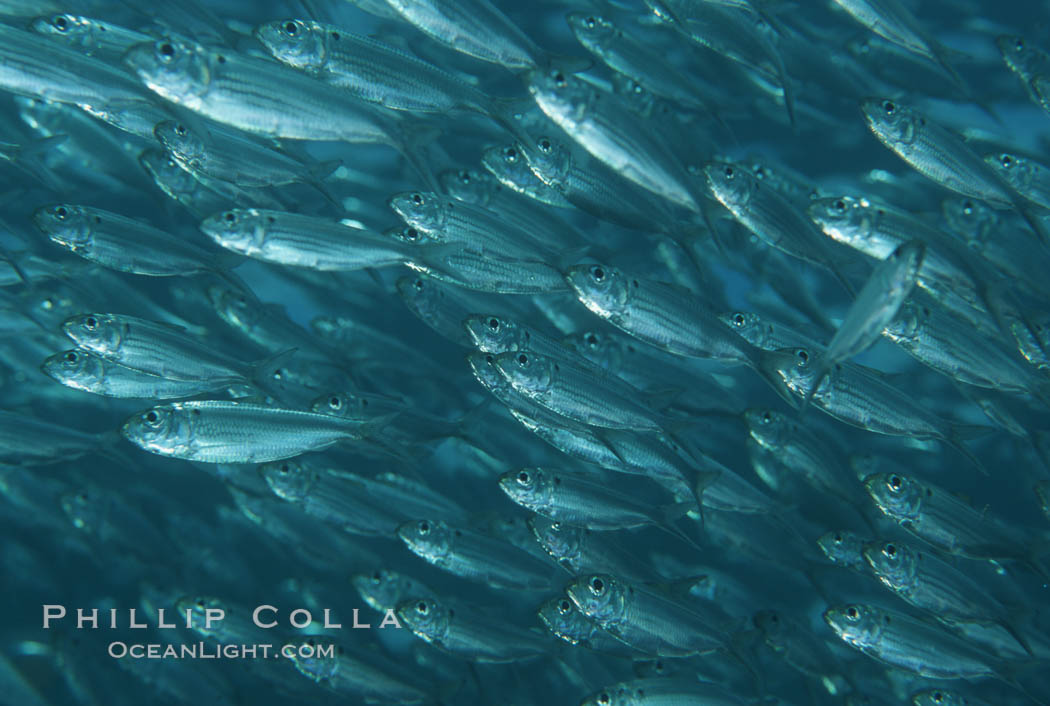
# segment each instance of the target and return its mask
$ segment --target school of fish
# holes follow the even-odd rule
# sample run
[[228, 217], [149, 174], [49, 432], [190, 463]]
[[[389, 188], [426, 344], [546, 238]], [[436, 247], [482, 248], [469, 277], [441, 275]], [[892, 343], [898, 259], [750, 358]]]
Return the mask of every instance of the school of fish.
[[[473, 704], [625, 706], [1007, 706], [1050, 703], [1050, 6], [1025, 0], [194, 0], [152, 4], [113, 0], [0, 0], [0, 553], [6, 598], [0, 643], [0, 702], [12, 704]], [[332, 645], [332, 652], [275, 659], [131, 659], [106, 654], [111, 642]], [[80, 629], [69, 619], [42, 630], [41, 605], [138, 611], [148, 627]], [[164, 627], [162, 609], [188, 617], [224, 611], [222, 623]], [[251, 617], [264, 604], [281, 618], [267, 629]], [[286, 620], [297, 607], [313, 616], [306, 628]]]

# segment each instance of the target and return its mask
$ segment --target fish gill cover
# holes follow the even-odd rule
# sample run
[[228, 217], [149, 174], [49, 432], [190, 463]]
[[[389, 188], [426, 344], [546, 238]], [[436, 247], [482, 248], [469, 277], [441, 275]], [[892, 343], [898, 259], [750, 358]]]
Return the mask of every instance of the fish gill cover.
[[1050, 703], [1050, 283], [1050, 15], [1044, 3], [976, 0], [362, 0], [131, 2], [0, 0], [0, 562], [0, 702], [7, 704], [396, 704], [1001, 705]]

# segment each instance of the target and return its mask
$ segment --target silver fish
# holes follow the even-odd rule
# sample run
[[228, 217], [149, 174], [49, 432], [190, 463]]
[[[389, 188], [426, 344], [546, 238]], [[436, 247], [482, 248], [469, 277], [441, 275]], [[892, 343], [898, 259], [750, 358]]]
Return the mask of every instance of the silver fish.
[[294, 457], [306, 452], [324, 449], [342, 441], [364, 438], [376, 427], [390, 420], [381, 418], [361, 421], [302, 411], [233, 401], [186, 401], [157, 406], [129, 418], [120, 429], [125, 438], [146, 451], [160, 455], [208, 463], [261, 463]]

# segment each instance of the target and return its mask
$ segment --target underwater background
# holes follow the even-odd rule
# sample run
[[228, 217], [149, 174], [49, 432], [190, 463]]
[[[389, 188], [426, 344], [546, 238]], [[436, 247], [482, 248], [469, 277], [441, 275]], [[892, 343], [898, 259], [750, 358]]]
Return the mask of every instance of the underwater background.
[[[0, 561], [0, 704], [364, 703], [507, 704], [1047, 704], [1050, 366], [1050, 219], [1050, 10], [1040, 2], [793, 0], [406, 0], [138, 3], [0, 0]], [[114, 657], [114, 645], [197, 645], [197, 658]], [[223, 645], [273, 645], [268, 657], [205, 658]], [[77, 611], [99, 610], [98, 628], [77, 627]], [[207, 608], [225, 611], [213, 630], [202, 623]], [[298, 608], [314, 618], [305, 629], [290, 621]], [[46, 606], [66, 607], [45, 629]], [[896, 264], [911, 243], [912, 269]]]

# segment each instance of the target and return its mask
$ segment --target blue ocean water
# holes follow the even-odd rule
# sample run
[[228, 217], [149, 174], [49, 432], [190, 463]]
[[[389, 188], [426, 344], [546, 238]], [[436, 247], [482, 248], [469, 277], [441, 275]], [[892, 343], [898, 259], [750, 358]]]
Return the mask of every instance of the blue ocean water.
[[[679, 689], [681, 703], [904, 704], [925, 688], [955, 692], [978, 704], [1044, 703], [1047, 583], [1038, 555], [1048, 533], [1034, 485], [1047, 480], [1045, 370], [1030, 366], [1030, 390], [987, 393], [1016, 427], [984, 413], [973, 397], [986, 393], [923, 365], [884, 338], [854, 358], [927, 411], [958, 423], [987, 427], [963, 442], [987, 473], [947, 443], [882, 434], [842, 423], [814, 407], [800, 411], [747, 366], [678, 356], [634, 339], [587, 309], [568, 288], [542, 294], [494, 293], [425, 278], [427, 285], [466, 299], [474, 313], [511, 319], [558, 340], [591, 332], [621, 343], [601, 365], [640, 389], [636, 402], [654, 411], [693, 472], [721, 465], [770, 501], [762, 512], [726, 512], [699, 498], [701, 509], [644, 526], [588, 534], [647, 568], [625, 582], [676, 607], [653, 619], [657, 636], [699, 619], [725, 638], [718, 650], [677, 651], [585, 619], [593, 638], [576, 645], [552, 635], [536, 612], [579, 577], [617, 573], [612, 549], [581, 573], [549, 557], [530, 531], [531, 511], [510, 500], [497, 481], [505, 472], [534, 467], [581, 477], [633, 498], [655, 514], [680, 498], [642, 474], [616, 472], [622, 449], [593, 464], [556, 448], [521, 424], [472, 374], [464, 334], [413, 314], [397, 287], [423, 276], [420, 264], [328, 273], [229, 255], [199, 231], [201, 215], [156, 186], [139, 157], [161, 143], [94, 118], [71, 104], [43, 104], [49, 81], [13, 89], [22, 66], [14, 51], [0, 47], [4, 258], [0, 371], [2, 528], [3, 600], [0, 703], [513, 703], [599, 703], [612, 685], [647, 678], [643, 691], [612, 692], [619, 703], [656, 704], [660, 688]], [[642, 2], [493, 2], [493, 6], [557, 63], [573, 67], [614, 103], [615, 72], [579, 46], [564, 18], [571, 11], [611, 16], [690, 79], [715, 84], [713, 116], [661, 99], [626, 125], [668, 146], [688, 174], [721, 160], [797, 173], [798, 183], [822, 196], [870, 195], [942, 229], [941, 202], [958, 195], [918, 174], [871, 134], [857, 105], [862, 96], [876, 94], [910, 105], [960, 135], [981, 155], [1007, 152], [1045, 163], [1049, 119], [1003, 62], [993, 40], [1011, 34], [1048, 49], [1045, 6], [968, 0], [905, 3], [965, 80], [968, 95], [933, 62], [890, 47], [832, 2], [753, 2], [773, 23], [741, 14], [782, 60], [796, 99], [796, 126], [774, 80], [665, 25]], [[119, 434], [123, 424], [169, 398], [117, 399], [61, 385], [39, 369], [45, 358], [74, 347], [61, 322], [88, 313], [139, 317], [163, 324], [244, 365], [295, 348], [296, 352], [242, 400], [297, 411], [333, 395], [397, 411], [383, 435], [291, 457], [319, 474], [300, 496], [277, 493], [255, 463], [205, 463], [151, 454]], [[575, 263], [604, 263], [648, 281], [671, 282], [715, 313], [748, 311], [828, 343], [853, 301], [827, 270], [777, 251], [704, 192], [709, 224], [670, 206], [650, 229], [629, 230], [578, 207], [558, 208], [516, 195], [504, 185], [500, 203], [537, 219], [532, 227], [559, 245], [545, 263], [562, 272]], [[369, 14], [366, 2], [203, 2], [160, 8], [73, 1], [0, 4], [4, 27], [23, 33], [35, 15], [68, 12], [157, 36], [174, 33], [239, 56], [272, 61], [251, 30], [264, 21], [310, 19], [377, 40], [464, 77], [503, 104], [533, 138], [547, 134], [585, 153], [573, 136], [540, 111], [526, 89], [529, 77], [454, 51], [392, 12]], [[389, 145], [271, 139], [242, 131], [244, 137], [308, 163], [342, 161], [320, 190], [307, 182], [213, 194], [214, 211], [255, 207], [354, 222], [377, 234], [406, 225], [387, 203], [396, 194], [437, 187]], [[945, 624], [896, 596], [871, 575], [831, 564], [816, 539], [835, 530], [908, 544], [940, 557], [984, 588], [1032, 644], [1029, 656], [1001, 626]], [[857, 457], [877, 457], [880, 469], [928, 482], [1022, 538], [995, 562], [941, 552], [878, 511], [854, 471]], [[61, 202], [134, 218], [208, 251], [216, 272], [156, 278], [94, 263], [90, 247], [71, 251], [33, 225], [37, 210]], [[978, 650], [989, 674], [939, 680], [846, 645], [822, 617], [829, 606], [872, 604], [932, 627], [949, 648]], [[482, 169], [482, 150], [514, 141], [499, 122], [467, 110], [404, 117], [416, 157], [434, 175]], [[777, 451], [762, 461], [750, 442], [745, 410], [769, 408], [788, 416], [829, 448], [835, 488], [814, 487]], [[428, 596], [457, 612], [450, 635], [423, 639], [409, 626], [387, 628], [351, 579], [395, 571], [425, 585], [398, 597], [406, 611]], [[500, 551], [470, 558], [473, 574], [411, 552], [396, 526], [435, 520], [491, 538]], [[1001, 208], [991, 237], [1039, 264], [1047, 249], [1014, 212]], [[508, 586], [484, 572], [515, 557], [547, 563], [543, 588]], [[149, 101], [172, 117], [217, 134], [231, 129], [232, 112], [214, 120], [144, 89]], [[99, 436], [86, 449], [41, 446], [30, 420]], [[1036, 323], [1046, 317], [1046, 291], [999, 271]], [[183, 610], [199, 603], [225, 610], [217, 635], [186, 629]], [[122, 646], [198, 646], [197, 658], [136, 658]], [[859, 290], [876, 263], [842, 246], [846, 278]], [[273, 645], [267, 657], [205, 658], [225, 645]], [[307, 642], [336, 650], [315, 660], [270, 655]], [[227, 290], [244, 303], [240, 318], [228, 316], [209, 294]], [[652, 439], [642, 431], [589, 426], [600, 439]], [[461, 510], [423, 517], [416, 509], [433, 496]], [[976, 329], [1025, 364], [1007, 332]], [[613, 379], [587, 380], [587, 396], [614, 396]], [[640, 203], [654, 196], [630, 182], [617, 196]], [[303, 629], [291, 623], [294, 610], [308, 610], [315, 622]], [[98, 627], [77, 624], [77, 613], [98, 609]], [[228, 401], [232, 391], [220, 388], [191, 399]], [[94, 57], [138, 80], [118, 56]], [[901, 650], [917, 652], [929, 637], [913, 633]], [[66, 608], [45, 630], [46, 606]], [[770, 609], [780, 617], [780, 629], [757, 617]], [[279, 328], [264, 340], [251, 322]], [[159, 627], [158, 608], [179, 627]], [[549, 230], [549, 215], [560, 217], [564, 231]], [[147, 628], [131, 628], [130, 609]]]

